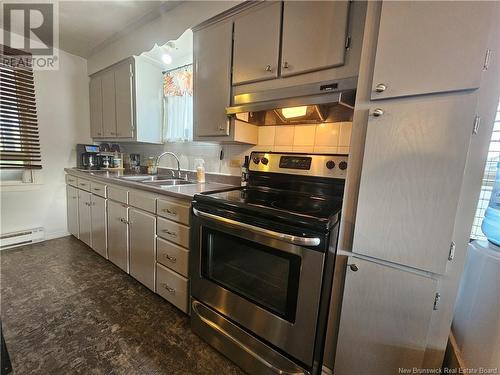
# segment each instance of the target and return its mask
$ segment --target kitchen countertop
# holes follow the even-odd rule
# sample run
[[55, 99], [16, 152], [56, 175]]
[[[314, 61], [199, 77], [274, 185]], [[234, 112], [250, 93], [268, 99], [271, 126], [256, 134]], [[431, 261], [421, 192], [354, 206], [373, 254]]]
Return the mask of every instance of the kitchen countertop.
[[213, 192], [227, 190], [238, 187], [234, 185], [212, 182], [198, 183], [185, 185], [171, 186], [164, 188], [150, 184], [120, 179], [119, 177], [135, 174], [121, 171], [87, 170], [83, 170], [75, 168], [64, 168], [65, 172], [77, 177], [90, 178], [111, 184], [124, 186], [159, 194], [171, 196], [182, 199], [191, 200], [195, 194]]

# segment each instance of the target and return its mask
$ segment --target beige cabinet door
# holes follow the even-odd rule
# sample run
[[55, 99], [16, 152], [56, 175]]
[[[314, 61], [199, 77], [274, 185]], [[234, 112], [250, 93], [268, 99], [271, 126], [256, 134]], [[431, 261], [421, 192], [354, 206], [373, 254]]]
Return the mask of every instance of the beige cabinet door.
[[281, 75], [286, 76], [344, 65], [345, 50], [349, 13], [349, 1], [285, 1], [283, 12], [283, 25]]
[[96, 195], [91, 195], [91, 236], [92, 248], [99, 254], [105, 258], [107, 258], [107, 234], [106, 217], [107, 219], [106, 210], [106, 199]]
[[85, 191], [78, 189], [78, 211], [79, 233], [79, 239], [89, 246], [92, 246], [91, 237], [91, 194]]
[[67, 220], [68, 232], [75, 236], [77, 238], [79, 238], [79, 234], [78, 211], [78, 191], [74, 186], [66, 185], [67, 201]]
[[[353, 252], [435, 273], [444, 273], [449, 254], [460, 191], [475, 115], [477, 96], [475, 92], [462, 92], [443, 96], [424, 96], [380, 102], [370, 110], [361, 177], [353, 243]], [[373, 115], [376, 109], [384, 111], [378, 118]]]
[[102, 74], [101, 79], [102, 105], [102, 113], [103, 135], [105, 137], [116, 137], [116, 127], [115, 84], [114, 72], [112, 70], [106, 72]]
[[116, 117], [116, 137], [121, 138], [134, 138], [133, 93], [133, 67], [131, 62], [126, 62], [126, 63], [118, 65], [114, 71], [115, 89]]
[[156, 228], [156, 216], [130, 207], [129, 214], [130, 254], [130, 275], [153, 291], [155, 290], [155, 260]]
[[129, 252], [128, 243], [128, 205], [108, 200], [107, 204], [108, 214], [108, 254], [109, 260], [126, 272], [129, 273], [129, 265], [128, 256]]
[[393, 97], [476, 88], [479, 86], [481, 74], [484, 65], [486, 52], [490, 10], [494, 2], [484, 2], [415, 1], [410, 3], [402, 1], [384, 1], [382, 7], [372, 87], [372, 99], [379, 99]]
[[232, 26], [232, 22], [226, 21], [215, 24], [194, 32], [193, 36], [194, 50], [194, 96], [193, 100], [194, 110], [194, 137], [204, 137], [229, 135], [229, 121], [224, 109], [230, 105], [231, 83]]
[[233, 84], [238, 84], [276, 78], [278, 73], [281, 21], [281, 2], [272, 2], [262, 7], [253, 8], [243, 15], [235, 19], [234, 24], [233, 67]]
[[90, 112], [90, 116], [91, 138], [98, 138], [103, 136], [103, 115], [102, 98], [101, 77], [97, 76], [90, 79], [89, 88]]
[[435, 295], [436, 281], [419, 275], [365, 260], [350, 258], [348, 263], [355, 265], [357, 272], [348, 267], [345, 282], [334, 371], [336, 375], [363, 375], [367, 374], [386, 375], [398, 374], [400, 368], [418, 368], [422, 366]]

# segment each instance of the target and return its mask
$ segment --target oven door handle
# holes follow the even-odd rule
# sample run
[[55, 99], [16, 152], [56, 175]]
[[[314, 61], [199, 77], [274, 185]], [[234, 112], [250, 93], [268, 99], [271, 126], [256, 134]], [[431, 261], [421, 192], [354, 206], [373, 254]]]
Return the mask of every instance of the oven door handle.
[[196, 216], [209, 219], [231, 226], [247, 230], [253, 233], [259, 234], [264, 236], [282, 241], [296, 245], [303, 246], [318, 246], [321, 242], [320, 238], [316, 237], [305, 237], [295, 236], [270, 230], [237, 221], [201, 211], [200, 211], [193, 207], [193, 212]]

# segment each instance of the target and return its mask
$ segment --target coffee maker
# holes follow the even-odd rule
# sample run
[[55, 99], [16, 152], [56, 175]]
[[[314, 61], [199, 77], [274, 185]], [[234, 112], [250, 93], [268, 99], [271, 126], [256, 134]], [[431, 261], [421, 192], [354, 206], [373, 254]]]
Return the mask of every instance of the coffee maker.
[[99, 145], [77, 144], [76, 148], [77, 156], [77, 168], [81, 169], [94, 170], [99, 169]]

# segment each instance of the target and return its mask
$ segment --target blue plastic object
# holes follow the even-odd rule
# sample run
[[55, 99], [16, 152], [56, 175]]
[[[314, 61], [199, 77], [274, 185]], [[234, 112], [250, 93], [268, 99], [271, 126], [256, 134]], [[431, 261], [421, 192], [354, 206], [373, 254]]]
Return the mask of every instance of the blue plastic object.
[[497, 165], [497, 172], [495, 180], [488, 207], [486, 210], [484, 219], [483, 220], [481, 228], [483, 232], [489, 241], [498, 246], [500, 246], [500, 172], [500, 161]]

